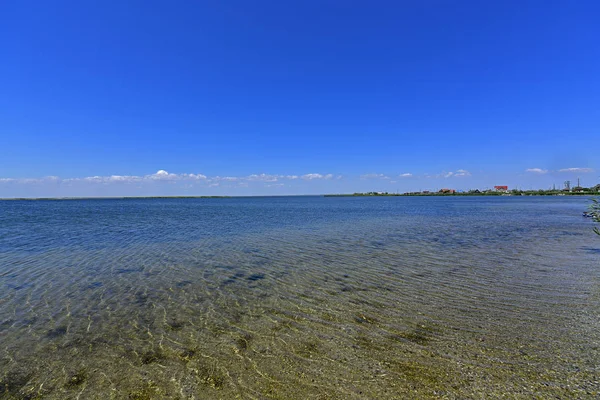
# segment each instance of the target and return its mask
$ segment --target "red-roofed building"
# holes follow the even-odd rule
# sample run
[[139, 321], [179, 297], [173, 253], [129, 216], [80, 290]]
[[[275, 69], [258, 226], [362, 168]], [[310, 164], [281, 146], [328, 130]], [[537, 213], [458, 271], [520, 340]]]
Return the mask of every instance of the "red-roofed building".
[[508, 191], [508, 186], [494, 186], [495, 191], [509, 192]]

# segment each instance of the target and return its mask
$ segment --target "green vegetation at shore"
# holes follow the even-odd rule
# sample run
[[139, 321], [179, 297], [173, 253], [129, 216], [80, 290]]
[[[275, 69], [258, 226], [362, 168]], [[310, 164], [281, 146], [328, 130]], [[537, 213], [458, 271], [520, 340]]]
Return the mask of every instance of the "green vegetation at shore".
[[414, 192], [400, 193], [378, 192], [371, 192], [347, 194], [329, 194], [324, 197], [378, 197], [401, 196], [560, 196], [567, 195], [571, 196], [592, 195], [600, 195], [600, 192], [594, 191], [588, 191], [572, 192], [556, 190], [530, 190], [524, 191], [520, 190], [502, 191], [497, 191], [487, 190], [485, 191], [475, 190], [463, 192], [426, 192]]

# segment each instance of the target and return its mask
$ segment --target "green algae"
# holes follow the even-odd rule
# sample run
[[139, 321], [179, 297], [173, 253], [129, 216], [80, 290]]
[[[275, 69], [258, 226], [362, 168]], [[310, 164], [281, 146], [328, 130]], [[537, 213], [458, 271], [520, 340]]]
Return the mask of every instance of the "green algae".
[[311, 358], [320, 354], [320, 343], [316, 340], [310, 340], [306, 341], [299, 342], [293, 349], [294, 353], [302, 357]]
[[64, 387], [68, 389], [72, 389], [76, 388], [80, 386], [86, 382], [88, 378], [88, 373], [86, 369], [80, 369], [80, 370], [69, 376], [65, 384], [64, 383]]
[[151, 380], [147, 380], [128, 393], [127, 399], [132, 400], [149, 400], [156, 399], [160, 398], [163, 392], [159, 386], [155, 382]]
[[22, 388], [30, 381], [33, 376], [33, 373], [26, 370], [18, 369], [16, 370], [12, 370], [5, 374], [0, 380], [0, 394], [4, 393], [8, 395], [17, 395]]
[[250, 348], [251, 342], [253, 341], [253, 337], [250, 333], [246, 333], [235, 339], [235, 348], [236, 352], [244, 352]]
[[184, 321], [168, 321], [166, 325], [168, 330], [174, 331], [178, 331], [182, 329], [183, 329], [186, 324]]
[[189, 371], [197, 378], [199, 382], [206, 386], [219, 390], [225, 386], [226, 380], [226, 374], [223, 373], [220, 368], [214, 365], [205, 363], [201, 360], [197, 360], [193, 365], [188, 366]]

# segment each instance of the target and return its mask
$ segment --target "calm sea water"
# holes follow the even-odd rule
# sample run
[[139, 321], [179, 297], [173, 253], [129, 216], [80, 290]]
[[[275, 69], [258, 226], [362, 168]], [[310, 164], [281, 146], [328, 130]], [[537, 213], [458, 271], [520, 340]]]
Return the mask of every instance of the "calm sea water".
[[340, 198], [293, 197], [277, 198], [0, 201], [0, 398], [97, 399], [248, 399], [561, 398], [599, 398], [600, 385], [600, 238], [592, 233], [592, 222], [581, 217], [590, 200], [579, 197]]

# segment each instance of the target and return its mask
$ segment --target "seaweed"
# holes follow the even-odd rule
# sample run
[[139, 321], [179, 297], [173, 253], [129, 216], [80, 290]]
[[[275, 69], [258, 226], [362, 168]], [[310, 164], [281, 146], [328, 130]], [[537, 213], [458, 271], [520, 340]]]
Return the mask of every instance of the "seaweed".
[[182, 329], [185, 325], [185, 322], [183, 321], [179, 321], [175, 320], [173, 321], [167, 322], [167, 328], [172, 331], [178, 331]]
[[225, 384], [225, 376], [217, 367], [209, 366], [204, 364], [200, 364], [195, 368], [190, 369], [198, 378], [201, 383], [205, 385], [209, 386], [215, 389], [222, 389]]
[[406, 331], [399, 331], [389, 336], [390, 340], [400, 341], [404, 341], [404, 340], [423, 346], [427, 345], [433, 338], [433, 334], [437, 332], [435, 328], [424, 325], [418, 325], [415, 329]]
[[148, 400], [155, 399], [161, 392], [160, 388], [152, 381], [147, 381], [145, 386], [141, 386], [134, 390], [128, 393], [128, 400]]
[[252, 281], [256, 281], [261, 280], [265, 278], [265, 274], [261, 273], [255, 273], [257, 274], [253, 274], [247, 277], [247, 280]]
[[77, 387], [81, 385], [87, 381], [88, 377], [87, 371], [84, 369], [82, 369], [70, 376], [64, 386], [64, 387], [68, 389], [72, 389]]
[[52, 339], [57, 338], [63, 336], [67, 333], [67, 327], [63, 326], [53, 329], [49, 330], [46, 335], [47, 338], [51, 338]]
[[367, 315], [363, 313], [358, 313], [360, 314], [356, 314], [354, 317], [355, 322], [363, 324], [361, 323], [364, 323], [373, 324], [377, 322], [378, 322], [377, 319], [371, 316]]
[[186, 348], [178, 354], [179, 359], [185, 362], [189, 362], [190, 360], [196, 356], [197, 350], [196, 348]]
[[318, 341], [314, 340], [304, 341], [299, 344], [298, 347], [294, 348], [294, 353], [300, 356], [307, 358], [311, 358], [312, 356], [317, 354], [319, 349], [319, 345]]
[[154, 363], [159, 361], [165, 358], [163, 353], [160, 351], [151, 350], [146, 352], [141, 355], [141, 361], [143, 365], [146, 365]]
[[0, 381], [0, 394], [3, 393], [16, 395], [29, 381], [32, 377], [33, 374], [27, 371], [18, 370], [16, 371], [11, 371], [4, 376]]
[[253, 337], [250, 333], [245, 333], [245, 334], [235, 340], [236, 350], [236, 352], [243, 352], [247, 350], [250, 346], [252, 339], [253, 341]]

